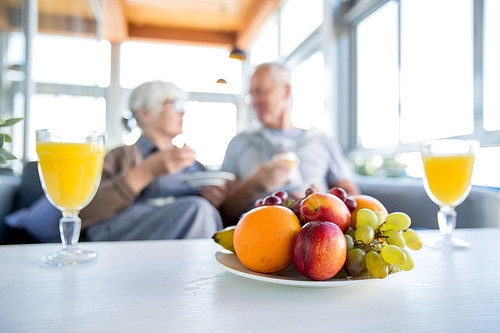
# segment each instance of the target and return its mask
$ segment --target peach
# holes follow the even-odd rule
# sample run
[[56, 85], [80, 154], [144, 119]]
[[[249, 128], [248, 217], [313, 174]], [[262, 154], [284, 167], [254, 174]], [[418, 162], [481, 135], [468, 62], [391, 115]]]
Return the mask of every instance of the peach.
[[328, 193], [321, 193], [317, 192], [311, 194], [302, 200], [300, 211], [301, 221], [304, 223], [314, 221], [323, 221], [332, 222], [339, 226], [339, 227], [344, 234], [348, 230], [351, 213], [343, 201], [336, 196]]
[[293, 262], [296, 269], [304, 276], [310, 279], [319, 281], [328, 279], [336, 275], [342, 268], [346, 259], [346, 240], [343, 232], [335, 223], [322, 221], [308, 222], [302, 228], [295, 238], [293, 252]]

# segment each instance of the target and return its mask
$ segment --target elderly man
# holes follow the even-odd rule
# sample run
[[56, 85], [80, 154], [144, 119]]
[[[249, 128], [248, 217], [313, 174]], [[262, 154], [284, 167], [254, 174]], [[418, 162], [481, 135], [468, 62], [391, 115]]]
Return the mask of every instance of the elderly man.
[[[262, 126], [256, 130], [251, 130], [241, 133], [234, 137], [228, 146], [223, 164], [222, 170], [234, 173], [238, 181], [232, 188], [221, 208], [226, 224], [234, 224], [242, 213], [251, 208], [256, 200], [278, 189], [284, 189], [298, 197], [303, 196], [306, 188], [312, 186], [323, 192], [334, 186], [342, 187], [349, 195], [361, 193], [352, 179], [345, 157], [339, 144], [335, 139], [327, 137], [323, 132], [317, 129], [304, 130], [294, 127], [291, 121], [291, 75], [287, 69], [277, 63], [266, 63], [257, 67], [250, 81], [250, 91], [253, 107]], [[298, 158], [298, 167], [294, 166], [293, 157]]]

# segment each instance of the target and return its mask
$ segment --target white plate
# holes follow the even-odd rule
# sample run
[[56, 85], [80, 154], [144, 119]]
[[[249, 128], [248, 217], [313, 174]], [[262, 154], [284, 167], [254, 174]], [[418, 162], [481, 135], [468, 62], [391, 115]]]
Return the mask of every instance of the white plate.
[[[323, 288], [328, 287], [337, 287], [349, 285], [362, 284], [379, 281], [381, 279], [373, 278], [356, 278], [334, 279], [330, 279], [322, 281], [316, 281], [308, 279], [301, 275], [292, 265], [285, 269], [277, 273], [269, 274], [263, 274], [252, 271], [244, 266], [240, 261], [235, 254], [224, 250], [219, 250], [214, 254], [214, 259], [217, 264], [224, 269], [229, 272], [246, 278], [283, 285], [298, 287]], [[397, 275], [402, 272], [395, 272], [386, 277], [386, 279]]]
[[187, 183], [190, 187], [195, 188], [206, 186], [221, 186], [228, 182], [236, 179], [235, 175], [231, 173], [227, 172], [219, 171], [203, 171], [201, 172], [197, 172], [189, 173], [185, 174], [180, 177], [180, 181]]

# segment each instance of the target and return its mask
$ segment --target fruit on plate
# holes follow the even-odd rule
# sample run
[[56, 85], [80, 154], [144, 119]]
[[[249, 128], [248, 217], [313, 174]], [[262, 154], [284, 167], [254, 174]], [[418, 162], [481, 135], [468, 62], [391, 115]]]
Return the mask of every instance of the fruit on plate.
[[220, 245], [225, 249], [230, 251], [234, 253], [235, 252], [233, 242], [233, 237], [236, 226], [229, 226], [215, 233], [212, 237], [213, 240]]
[[312, 221], [321, 221], [332, 222], [339, 226], [339, 227], [344, 234], [349, 227], [349, 223], [351, 215], [347, 207], [342, 200], [336, 196], [329, 193], [323, 193], [317, 192], [311, 194], [302, 200], [300, 210], [301, 222], [306, 223]]
[[355, 195], [350, 197], [356, 201], [356, 207], [351, 213], [351, 219], [350, 226], [352, 229], [356, 229], [356, 225], [357, 215], [358, 211], [364, 208], [370, 209], [375, 212], [381, 212], [383, 219], [389, 214], [385, 206], [377, 199], [371, 196], [367, 195]]
[[346, 260], [346, 240], [343, 232], [334, 222], [315, 221], [305, 224], [298, 234], [294, 243], [293, 262], [296, 269], [304, 276], [313, 280], [325, 280], [333, 277], [341, 270]]
[[285, 207], [277, 205], [270, 205], [255, 208], [244, 214], [237, 224], [234, 232], [233, 241], [235, 252], [242, 264], [254, 271], [261, 273], [272, 273], [277, 272], [289, 266], [293, 260], [293, 242], [295, 237], [301, 228], [299, 220], [295, 214], [289, 209]]

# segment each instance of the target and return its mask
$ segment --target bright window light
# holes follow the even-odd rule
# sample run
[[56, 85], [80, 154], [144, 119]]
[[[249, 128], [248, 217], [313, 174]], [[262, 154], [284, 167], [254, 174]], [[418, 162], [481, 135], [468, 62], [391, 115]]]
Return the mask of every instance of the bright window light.
[[396, 2], [390, 1], [359, 24], [356, 31], [357, 43], [357, 129], [359, 144], [365, 148], [383, 147], [397, 144], [399, 140], [399, 103], [398, 36], [398, 6]]
[[281, 11], [280, 52], [282, 56], [287, 56], [323, 23], [324, 9], [324, 0], [310, 0], [306, 1], [302, 0], [288, 0], [284, 5]]
[[[131, 89], [146, 81], [161, 80], [173, 82], [186, 91], [199, 92], [236, 94], [241, 92], [242, 72], [241, 60], [229, 59], [229, 50], [222, 48], [214, 48], [139, 42], [123, 42], [120, 48], [120, 85], [124, 88]], [[224, 78], [228, 84], [215, 83], [220, 78]]]
[[405, 143], [469, 134], [473, 132], [474, 123], [473, 100], [473, 0], [401, 0], [401, 7], [401, 141]]
[[306, 129], [313, 127], [319, 128], [327, 131], [328, 123], [325, 118], [324, 97], [324, 88], [325, 84], [324, 69], [324, 57], [322, 52], [317, 52], [308, 59], [296, 67], [292, 72], [292, 124], [296, 127]]
[[484, 27], [484, 69], [483, 71], [484, 85], [483, 126], [486, 131], [491, 131], [500, 130], [500, 61], [500, 20], [497, 19], [500, 15], [500, 1], [494, 0], [485, 0], [484, 9], [485, 22]]
[[106, 102], [104, 98], [99, 98], [84, 96], [56, 95], [44, 94], [35, 94], [32, 99], [32, 106], [29, 124], [30, 141], [28, 144], [28, 157], [31, 161], [37, 159], [35, 148], [35, 131], [39, 129], [54, 128], [69, 128], [73, 127], [84, 130], [106, 132]]
[[226, 149], [229, 142], [236, 134], [237, 127], [236, 110], [236, 105], [231, 103], [198, 102], [190, 101], [185, 103], [186, 112], [183, 123], [183, 133], [174, 139], [174, 144], [180, 146], [185, 143], [197, 152], [197, 160], [209, 168], [218, 168], [222, 164]]
[[278, 23], [276, 18], [275, 20], [271, 21], [258, 38], [253, 45], [250, 52], [250, 61], [251, 65], [256, 66], [263, 63], [268, 62], [276, 61], [279, 57], [278, 50]]
[[33, 62], [33, 80], [37, 82], [91, 86], [107, 87], [110, 83], [110, 75], [111, 47], [109, 41], [99, 41], [95, 39], [68, 37], [47, 35], [36, 35], [34, 39]]

